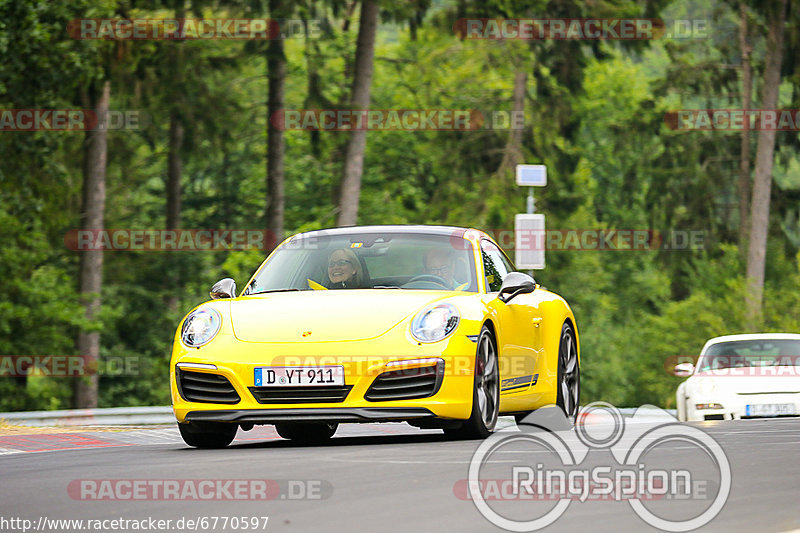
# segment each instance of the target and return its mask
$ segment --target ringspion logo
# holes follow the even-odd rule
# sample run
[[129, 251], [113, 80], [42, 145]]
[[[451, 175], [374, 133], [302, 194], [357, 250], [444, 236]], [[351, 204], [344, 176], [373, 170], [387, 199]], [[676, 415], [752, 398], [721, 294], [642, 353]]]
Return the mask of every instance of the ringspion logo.
[[[654, 406], [642, 406], [627, 420], [618, 409], [604, 402], [595, 402], [583, 408], [573, 431], [560, 407], [552, 406], [539, 409], [527, 416], [519, 425], [520, 431], [512, 427], [496, 432], [478, 446], [470, 462], [467, 479], [457, 481], [453, 487], [454, 495], [460, 499], [471, 500], [478, 512], [491, 523], [508, 531], [529, 532], [540, 530], [552, 524], [568, 511], [568, 507], [586, 502], [627, 502], [635, 514], [647, 524], [666, 531], [677, 532], [690, 531], [707, 524], [717, 516], [727, 501], [732, 483], [730, 463], [721, 446], [709, 435], [696, 427], [681, 424], [670, 414]], [[672, 452], [676, 446], [692, 448], [696, 459], [690, 466], [678, 460]]]

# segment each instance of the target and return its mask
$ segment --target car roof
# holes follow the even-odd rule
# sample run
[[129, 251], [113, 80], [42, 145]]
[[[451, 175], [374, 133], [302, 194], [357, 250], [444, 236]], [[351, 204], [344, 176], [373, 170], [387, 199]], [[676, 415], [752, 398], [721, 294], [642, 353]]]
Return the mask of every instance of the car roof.
[[749, 334], [738, 334], [721, 336], [710, 339], [706, 342], [701, 352], [701, 353], [705, 353], [710, 346], [720, 343], [725, 342], [771, 339], [778, 340], [800, 340], [800, 334], [790, 333], [753, 333]]
[[[369, 225], [365, 226], [350, 226], [330, 228], [316, 230], [300, 233], [296, 236], [312, 236], [319, 233], [323, 233], [326, 235], [345, 235], [355, 233], [387, 233], [396, 232], [433, 235], [460, 236], [471, 228], [437, 225]], [[482, 234], [479, 230], [474, 230]]]

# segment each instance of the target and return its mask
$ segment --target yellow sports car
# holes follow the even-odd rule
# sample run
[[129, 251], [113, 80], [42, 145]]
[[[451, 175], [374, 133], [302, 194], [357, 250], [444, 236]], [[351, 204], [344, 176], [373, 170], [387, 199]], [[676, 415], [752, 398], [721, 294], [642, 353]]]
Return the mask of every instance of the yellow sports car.
[[406, 422], [421, 428], [440, 428], [455, 438], [484, 438], [494, 430], [499, 414], [521, 416], [545, 405], [558, 404], [574, 423], [580, 395], [579, 346], [575, 317], [563, 298], [538, 286], [532, 277], [517, 271], [502, 250], [483, 232], [473, 229], [433, 226], [366, 226], [315, 231], [291, 236], [270, 254], [237, 297], [234, 280], [226, 278], [212, 287], [211, 300], [198, 306], [183, 319], [176, 332], [170, 368], [173, 407], [183, 439], [189, 445], [203, 448], [228, 446], [239, 428], [249, 430], [256, 424], [274, 424], [280, 436], [303, 442], [320, 442], [332, 436], [340, 422]]

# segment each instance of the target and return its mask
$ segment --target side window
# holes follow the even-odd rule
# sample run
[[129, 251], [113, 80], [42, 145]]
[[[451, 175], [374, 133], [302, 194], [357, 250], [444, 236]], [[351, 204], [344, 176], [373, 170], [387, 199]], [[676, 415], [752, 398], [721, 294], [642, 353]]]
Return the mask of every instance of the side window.
[[513, 266], [508, 260], [499, 248], [489, 241], [483, 240], [481, 243], [481, 251], [484, 267], [486, 288], [487, 292], [495, 292], [499, 291], [503, 280], [506, 275], [514, 270]]

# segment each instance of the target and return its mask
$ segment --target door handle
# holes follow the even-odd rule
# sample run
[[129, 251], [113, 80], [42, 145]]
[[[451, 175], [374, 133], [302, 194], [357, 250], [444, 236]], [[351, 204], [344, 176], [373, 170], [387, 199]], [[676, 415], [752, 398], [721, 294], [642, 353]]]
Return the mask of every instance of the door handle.
[[532, 322], [535, 327], [539, 327], [544, 318], [541, 317], [537, 317], [532, 319]]

